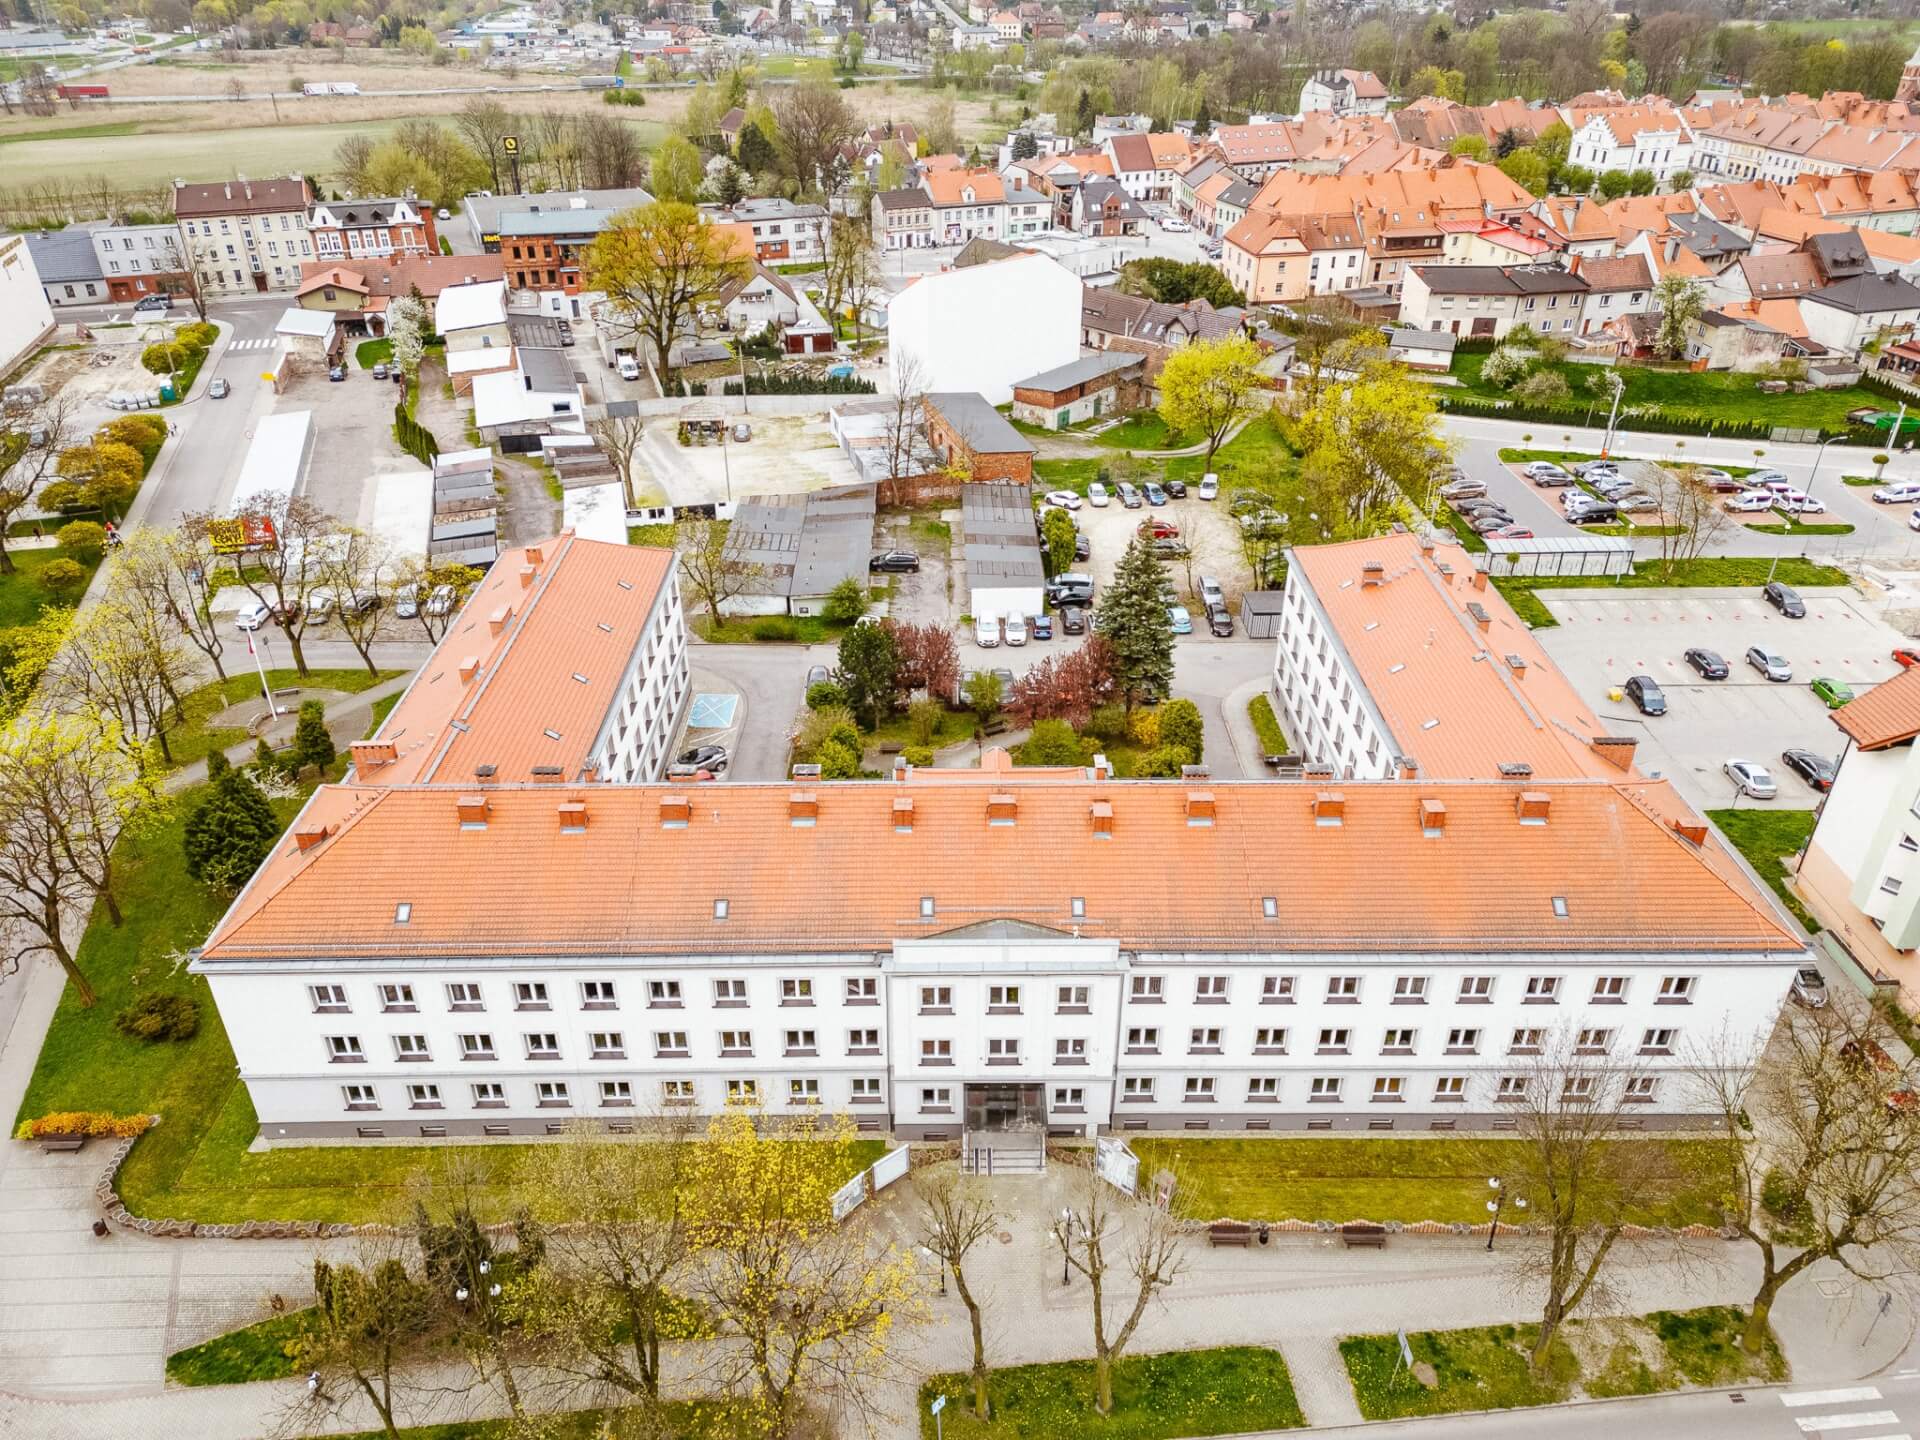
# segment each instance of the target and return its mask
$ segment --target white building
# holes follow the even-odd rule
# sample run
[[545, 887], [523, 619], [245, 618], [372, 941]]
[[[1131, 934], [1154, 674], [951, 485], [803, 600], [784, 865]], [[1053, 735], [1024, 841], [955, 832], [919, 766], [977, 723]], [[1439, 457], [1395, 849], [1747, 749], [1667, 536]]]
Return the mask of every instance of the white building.
[[1809, 337], [1840, 356], [1857, 356], [1862, 347], [1879, 336], [1909, 334], [1920, 321], [1920, 288], [1894, 273], [1858, 275], [1800, 296], [1800, 313]]
[[1648, 1126], [1702, 1122], [1713, 1110], [1689, 1075], [1694, 1041], [1765, 1034], [1805, 949], [1733, 860], [1660, 782], [1377, 782], [1346, 785], [1115, 780], [1103, 769], [1017, 770], [996, 750], [982, 771], [900, 771], [894, 781], [650, 786], [469, 778], [474, 759], [495, 753], [524, 775], [525, 750], [456, 736], [458, 783], [323, 786], [193, 960], [219, 1005], [265, 1138], [541, 1135], [583, 1117], [617, 1126], [664, 1109], [711, 1115], [729, 1104], [849, 1112], [863, 1128], [914, 1138], [1136, 1130], [1404, 1130], [1510, 1127], [1536, 1053], [1576, 1033], [1605, 1085], [1627, 1085]]
[[889, 361], [894, 386], [913, 380], [922, 392], [975, 391], [997, 406], [1011, 401], [1013, 382], [1029, 374], [1062, 365], [1078, 357], [1082, 283], [1074, 274], [1044, 255], [1022, 254], [979, 265], [921, 276], [894, 297], [889, 308]]
[[1650, 170], [1664, 184], [1675, 172], [1692, 169], [1694, 138], [1690, 125], [1675, 111], [1665, 108], [1630, 107], [1601, 108], [1589, 113], [1583, 121], [1576, 114], [1569, 117], [1572, 134], [1569, 146], [1569, 162], [1596, 172]]
[[6, 373], [50, 339], [57, 325], [24, 236], [12, 234], [0, 236], [0, 374]]
[[176, 288], [176, 282], [188, 269], [175, 225], [123, 225], [103, 224], [90, 228], [91, 238], [109, 286], [115, 297], [134, 299]]
[[316, 258], [306, 221], [313, 197], [310, 184], [301, 177], [255, 181], [239, 178], [225, 182], [175, 185], [175, 214], [187, 252], [207, 298], [296, 290], [302, 281], [302, 264]]
[[1300, 99], [1301, 114], [1328, 113], [1338, 116], [1359, 115], [1384, 116], [1387, 112], [1389, 96], [1385, 86], [1373, 72], [1348, 69], [1318, 71], [1303, 84]]

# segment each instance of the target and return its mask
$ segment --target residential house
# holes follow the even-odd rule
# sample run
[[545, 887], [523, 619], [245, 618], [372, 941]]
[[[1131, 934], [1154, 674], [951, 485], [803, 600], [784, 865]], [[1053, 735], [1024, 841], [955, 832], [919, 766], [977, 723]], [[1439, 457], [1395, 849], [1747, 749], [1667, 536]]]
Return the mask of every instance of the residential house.
[[[1790, 336], [1764, 321], [1750, 304], [1703, 311], [1686, 328], [1684, 356], [1692, 366], [1709, 371], [1746, 371], [1774, 364], [1789, 350]], [[1796, 301], [1775, 301], [1774, 306], [1794, 306]]]
[[933, 214], [931, 197], [925, 190], [915, 187], [875, 193], [872, 203], [872, 219], [873, 237], [876, 248], [886, 251], [928, 247], [936, 243], [932, 222]]
[[1156, 186], [1159, 168], [1149, 137], [1136, 131], [1108, 136], [1102, 147], [1111, 164], [1114, 182], [1131, 198], [1144, 201], [1150, 199]]
[[1273, 304], [1301, 298], [1308, 294], [1307, 244], [1292, 221], [1270, 212], [1254, 211], [1228, 230], [1223, 238], [1220, 269], [1251, 304]]
[[1450, 371], [1457, 339], [1453, 332], [1407, 328], [1391, 330], [1388, 337], [1388, 359], [1412, 369], [1444, 373]]
[[472, 242], [490, 255], [501, 251], [500, 222], [503, 216], [519, 213], [542, 213], [566, 210], [597, 210], [615, 214], [652, 203], [652, 194], [639, 187], [500, 195], [470, 194], [463, 198], [462, 209]]
[[1196, 298], [1178, 305], [1153, 301], [1106, 287], [1084, 287], [1080, 319], [1082, 343], [1089, 349], [1137, 354], [1148, 357], [1146, 377], [1151, 382], [1174, 350], [1193, 341], [1216, 341], [1244, 332], [1247, 312], [1237, 308], [1217, 309], [1203, 299]]
[[724, 287], [717, 298], [731, 332], [741, 338], [758, 335], [772, 326], [785, 353], [795, 355], [832, 353], [835, 340], [834, 329], [810, 298], [783, 277], [756, 263], [749, 273]]
[[1269, 122], [1256, 124], [1215, 126], [1209, 139], [1219, 152], [1222, 161], [1250, 181], [1261, 182], [1301, 157], [1300, 129], [1292, 122]]
[[1815, 290], [1800, 299], [1800, 310], [1810, 338], [1840, 356], [1857, 357], [1866, 343], [1885, 336], [1900, 338], [1910, 334], [1920, 317], [1920, 288], [1895, 274], [1863, 275]]
[[1596, 172], [1649, 170], [1663, 184], [1675, 173], [1692, 169], [1694, 142], [1692, 129], [1678, 112], [1664, 105], [1656, 107], [1612, 107], [1591, 111], [1570, 113], [1566, 122], [1572, 132], [1568, 155], [1569, 162]]
[[308, 180], [294, 177], [256, 181], [242, 179], [202, 184], [176, 184], [174, 198], [176, 220], [203, 295], [210, 300], [248, 294], [297, 290], [300, 283], [302, 263], [316, 258], [307, 224], [314, 197]]
[[1340, 69], [1315, 72], [1303, 85], [1300, 96], [1300, 108], [1303, 113], [1323, 112], [1338, 115], [1387, 115], [1389, 93], [1377, 76], [1369, 71]]
[[1569, 263], [1569, 270], [1588, 286], [1578, 331], [1582, 336], [1602, 333], [1608, 323], [1625, 315], [1649, 313], [1653, 309], [1654, 285], [1650, 267], [1642, 255], [1631, 255], [1615, 258], [1574, 257]]
[[1143, 199], [1164, 203], [1172, 200], [1181, 172], [1191, 161], [1196, 151], [1196, 143], [1191, 136], [1176, 132], [1149, 132], [1146, 138], [1153, 153], [1155, 168], [1154, 180]]
[[830, 238], [829, 214], [825, 206], [772, 197], [743, 199], [731, 207], [703, 206], [702, 210], [718, 223], [749, 225], [754, 242], [755, 260], [775, 264], [821, 264], [826, 260]]
[[980, 265], [919, 276], [893, 297], [888, 313], [889, 355], [893, 388], [898, 391], [978, 391], [993, 405], [1009, 403], [1014, 382], [1026, 375], [1070, 362], [1080, 354], [1082, 282], [1067, 269], [1045, 255], [1024, 253]]
[[8, 373], [21, 361], [31, 355], [52, 336], [57, 326], [53, 314], [24, 235], [0, 235], [0, 374]]
[[107, 283], [108, 299], [117, 302], [134, 302], [156, 293], [179, 295], [189, 291], [192, 275], [182, 253], [179, 231], [174, 224], [151, 224], [129, 225], [103, 223], [87, 227]]
[[960, 244], [977, 236], [1000, 239], [1005, 233], [1006, 211], [1006, 186], [1000, 176], [991, 170], [937, 170], [927, 174], [923, 183], [930, 200], [931, 224], [936, 244]]
[[923, 399], [926, 434], [934, 450], [949, 468], [964, 473], [969, 482], [1006, 481], [1030, 484], [1033, 478], [1033, 460], [1036, 450], [986, 398], [976, 392], [928, 392]]
[[834, 588], [847, 580], [866, 585], [877, 510], [877, 486], [866, 482], [794, 494], [745, 496], [736, 504], [724, 543], [723, 558], [746, 574], [738, 592], [720, 604], [724, 614], [814, 616], [822, 613]]
[[1402, 326], [1469, 336], [1501, 338], [1515, 328], [1571, 335], [1579, 328], [1589, 286], [1585, 280], [1556, 265], [1513, 267], [1427, 265], [1410, 267], [1405, 273], [1400, 298], [1399, 320]]
[[1137, 410], [1143, 401], [1144, 356], [1111, 351], [1086, 355], [1067, 364], [1021, 379], [1014, 384], [1012, 411], [1015, 418], [1042, 427], [1062, 430], [1087, 420]]
[[510, 370], [516, 361], [506, 308], [506, 282], [496, 281], [445, 286], [434, 302], [433, 330], [445, 343], [445, 366], [456, 393], [466, 393], [478, 375]]
[[1613, 253], [1618, 228], [1601, 206], [1586, 198], [1548, 197], [1537, 202], [1530, 215], [1520, 216], [1512, 223], [1530, 233], [1538, 233], [1549, 240], [1555, 250], [1574, 256], [1605, 258]]
[[47, 302], [53, 309], [99, 304], [110, 298], [99, 256], [89, 233], [76, 227], [26, 235], [26, 241]]
[[1095, 179], [1077, 188], [1073, 197], [1072, 228], [1078, 234], [1108, 238], [1137, 235], [1147, 217], [1144, 207], [1125, 192], [1113, 180]]
[[316, 259], [323, 262], [383, 258], [394, 255], [426, 255], [439, 253], [433, 208], [412, 197], [395, 198], [316, 202], [309, 213], [308, 225]]

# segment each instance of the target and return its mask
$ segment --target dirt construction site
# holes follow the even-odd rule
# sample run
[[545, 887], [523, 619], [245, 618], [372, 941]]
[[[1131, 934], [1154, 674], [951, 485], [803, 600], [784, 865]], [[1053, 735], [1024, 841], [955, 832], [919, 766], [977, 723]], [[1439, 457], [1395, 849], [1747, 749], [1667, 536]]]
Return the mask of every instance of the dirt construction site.
[[[134, 392], [153, 394], [165, 380], [145, 370], [139, 359], [146, 346], [169, 337], [173, 328], [167, 321], [86, 329], [63, 325], [53, 346], [38, 361], [18, 376], [15, 383], [38, 385], [48, 397], [67, 396], [74, 407], [72, 422], [76, 428], [91, 428], [120, 413], [107, 403], [110, 395]], [[76, 339], [76, 333], [90, 334], [91, 340]]]

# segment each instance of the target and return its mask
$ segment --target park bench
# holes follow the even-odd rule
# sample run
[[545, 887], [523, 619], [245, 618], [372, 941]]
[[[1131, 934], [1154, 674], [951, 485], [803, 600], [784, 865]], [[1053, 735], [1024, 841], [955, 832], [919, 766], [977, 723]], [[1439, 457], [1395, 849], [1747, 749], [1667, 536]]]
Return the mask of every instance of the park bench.
[[87, 1139], [86, 1135], [58, 1134], [40, 1137], [42, 1153], [78, 1152], [82, 1149]]
[[1252, 1226], [1243, 1222], [1231, 1221], [1218, 1221], [1209, 1225], [1207, 1236], [1211, 1247], [1231, 1246], [1250, 1247], [1254, 1239], [1254, 1231]]
[[1387, 1241], [1387, 1229], [1381, 1225], [1365, 1223], [1348, 1223], [1341, 1226], [1340, 1232], [1344, 1245], [1348, 1248], [1363, 1247], [1384, 1248]]

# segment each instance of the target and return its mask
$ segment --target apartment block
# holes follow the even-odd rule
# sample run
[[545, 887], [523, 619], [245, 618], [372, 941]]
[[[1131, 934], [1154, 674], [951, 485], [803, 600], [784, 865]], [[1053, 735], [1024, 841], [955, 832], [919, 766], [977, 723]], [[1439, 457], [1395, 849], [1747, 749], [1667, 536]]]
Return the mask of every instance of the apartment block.
[[222, 298], [257, 293], [297, 291], [302, 279], [302, 264], [317, 258], [307, 223], [314, 199], [310, 182], [300, 177], [255, 181], [238, 178], [227, 182], [175, 185], [175, 213], [185, 252], [207, 298]]

